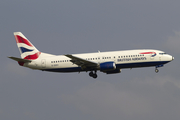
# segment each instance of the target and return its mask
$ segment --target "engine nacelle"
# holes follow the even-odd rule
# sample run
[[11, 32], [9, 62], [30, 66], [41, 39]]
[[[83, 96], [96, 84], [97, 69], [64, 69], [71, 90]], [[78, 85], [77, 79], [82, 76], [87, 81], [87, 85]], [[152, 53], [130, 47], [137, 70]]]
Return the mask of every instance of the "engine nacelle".
[[109, 71], [117, 69], [116, 68], [116, 66], [114, 62], [104, 62], [106, 63], [101, 63], [100, 66], [100, 71]]
[[110, 74], [121, 73], [121, 69], [116, 69], [114, 70], [104, 72], [107, 74]]

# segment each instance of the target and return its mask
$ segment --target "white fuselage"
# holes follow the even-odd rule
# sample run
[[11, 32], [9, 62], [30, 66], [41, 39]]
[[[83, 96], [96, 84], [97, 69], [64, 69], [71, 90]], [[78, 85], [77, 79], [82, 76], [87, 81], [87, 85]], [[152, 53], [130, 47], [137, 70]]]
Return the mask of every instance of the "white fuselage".
[[[146, 67], [162, 65], [167, 63], [173, 60], [174, 58], [170, 55], [167, 54], [162, 51], [150, 49], [143, 49], [139, 50], [128, 50], [122, 51], [102, 52], [92, 53], [78, 54], [74, 54], [72, 55], [85, 60], [94, 62], [99, 64], [107, 62], [114, 62], [116, 66], [116, 69], [131, 68], [142, 67]], [[72, 63], [70, 58], [63, 55], [57, 55], [59, 56], [54, 55], [50, 55], [45, 57], [41, 56], [38, 59], [34, 60], [30, 63], [25, 63], [24, 66], [27, 67], [34, 69], [45, 70], [43, 71], [62, 72], [74, 72], [87, 71], [91, 71], [91, 69], [82, 69], [82, 67]], [[95, 69], [98, 70], [99, 70], [99, 68]]]

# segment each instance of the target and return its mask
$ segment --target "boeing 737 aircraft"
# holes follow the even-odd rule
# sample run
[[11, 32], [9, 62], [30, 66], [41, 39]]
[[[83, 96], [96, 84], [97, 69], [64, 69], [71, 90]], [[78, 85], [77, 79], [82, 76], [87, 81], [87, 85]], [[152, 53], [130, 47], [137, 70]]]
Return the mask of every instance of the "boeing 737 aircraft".
[[44, 71], [57, 72], [80, 72], [84, 71], [88, 72], [89, 70], [89, 76], [95, 78], [97, 78], [97, 71], [99, 70], [104, 73], [109, 74], [120, 73], [121, 69], [128, 68], [146, 67], [150, 67], [155, 66], [155, 70], [156, 74], [159, 70], [157, 68], [161, 67], [165, 64], [173, 60], [175, 58], [170, 55], [169, 55], [162, 51], [151, 49], [128, 50], [122, 51], [100, 52], [95, 53], [73, 54], [58, 55], [54, 55], [41, 52], [20, 32], [14, 32], [14, 34], [21, 56], [21, 58], [13, 57], [8, 57], [18, 62], [20, 66], [28, 67], [28, 68], [40, 70]]

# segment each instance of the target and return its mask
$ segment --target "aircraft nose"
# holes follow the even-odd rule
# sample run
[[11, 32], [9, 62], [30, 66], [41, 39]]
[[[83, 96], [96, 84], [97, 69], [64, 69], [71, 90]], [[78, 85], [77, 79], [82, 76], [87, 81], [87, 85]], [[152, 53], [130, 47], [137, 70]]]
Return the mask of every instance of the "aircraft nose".
[[174, 60], [174, 57], [172, 57], [172, 60]]

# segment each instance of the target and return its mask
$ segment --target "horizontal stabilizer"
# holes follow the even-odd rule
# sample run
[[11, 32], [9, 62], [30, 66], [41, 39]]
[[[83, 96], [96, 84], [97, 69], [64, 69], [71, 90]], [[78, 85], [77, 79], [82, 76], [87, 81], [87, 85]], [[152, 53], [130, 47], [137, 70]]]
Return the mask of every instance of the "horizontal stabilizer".
[[18, 62], [25, 62], [23, 63], [31, 62], [31, 60], [24, 59], [20, 58], [12, 57], [7, 57], [14, 60]]

